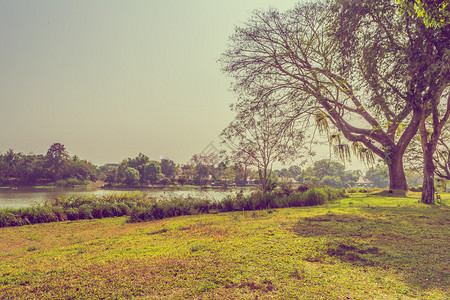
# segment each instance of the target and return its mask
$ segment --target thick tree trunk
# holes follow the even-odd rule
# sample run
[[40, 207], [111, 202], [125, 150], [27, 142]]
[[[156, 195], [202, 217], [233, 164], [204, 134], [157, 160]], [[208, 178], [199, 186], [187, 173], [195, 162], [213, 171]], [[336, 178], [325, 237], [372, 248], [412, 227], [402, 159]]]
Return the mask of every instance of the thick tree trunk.
[[391, 161], [389, 165], [388, 163], [390, 182], [390, 190], [396, 190], [405, 191], [405, 193], [408, 189], [405, 172], [404, 173], [403, 160], [403, 155], [397, 152], [393, 151], [390, 157]]
[[423, 176], [424, 174], [422, 193], [421, 202], [428, 204], [435, 204], [435, 193], [434, 178], [434, 174], [435, 166], [433, 160], [433, 152], [429, 149], [430, 145], [425, 146], [427, 147], [423, 147], [424, 153], [424, 163]]

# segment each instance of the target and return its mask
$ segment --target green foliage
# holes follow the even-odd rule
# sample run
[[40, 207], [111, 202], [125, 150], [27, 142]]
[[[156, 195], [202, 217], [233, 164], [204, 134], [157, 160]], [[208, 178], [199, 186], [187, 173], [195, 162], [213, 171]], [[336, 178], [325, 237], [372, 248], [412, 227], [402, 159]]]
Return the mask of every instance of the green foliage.
[[175, 176], [177, 172], [177, 168], [176, 164], [173, 160], [165, 159], [161, 159], [160, 165], [161, 167], [161, 173], [166, 177], [171, 179]]
[[153, 183], [157, 183], [161, 178], [162, 176], [160, 163], [156, 161], [150, 161], [144, 165], [144, 180], [149, 182], [153, 184]]
[[401, 13], [416, 14], [418, 18], [422, 18], [424, 23], [428, 27], [443, 27], [450, 24], [450, 16], [449, 5], [448, 1], [444, 0], [436, 0], [432, 1], [422, 0], [397, 0], [397, 4], [399, 5]]
[[168, 184], [169, 186], [172, 182], [169, 178], [165, 177], [164, 177], [159, 181], [159, 184], [162, 184], [165, 188]]
[[46, 156], [40, 155], [25, 155], [21, 153], [15, 153], [11, 148], [4, 154], [0, 154], [0, 184], [9, 185], [17, 185], [54, 184], [61, 186], [70, 187], [81, 184], [86, 184], [86, 181], [96, 181], [98, 173], [96, 166], [85, 160], [81, 160], [74, 156], [71, 160], [65, 149], [64, 145], [55, 142], [50, 148]]
[[320, 182], [322, 185], [331, 186], [329, 187], [337, 188], [342, 187], [342, 182], [340, 177], [336, 176], [329, 176], [327, 175], [322, 178]]
[[184, 184], [188, 181], [188, 177], [185, 175], [181, 175], [177, 178], [177, 182], [183, 186], [184, 186]]
[[131, 167], [127, 167], [125, 170], [124, 175], [124, 179], [126, 184], [133, 186], [135, 186], [139, 185], [140, 180], [140, 176], [139, 172], [135, 169]]
[[335, 188], [341, 188], [345, 187], [349, 185], [357, 180], [359, 176], [357, 171], [349, 171], [345, 170], [345, 166], [338, 162], [331, 160], [327, 159], [323, 159], [315, 162], [312, 166], [304, 170], [301, 175], [298, 176], [299, 181], [307, 185], [313, 186], [318, 184], [325, 185]]
[[18, 209], [6, 209], [0, 210], [0, 227], [15, 226], [71, 220], [88, 219], [99, 219], [111, 217], [129, 216], [129, 222], [139, 222], [185, 215], [200, 214], [215, 212], [246, 211], [278, 208], [320, 205], [331, 202], [345, 195], [342, 191], [326, 187], [324, 188], [313, 188], [303, 192], [291, 192], [287, 193], [276, 191], [266, 193], [258, 192], [245, 196], [242, 190], [233, 197], [229, 196], [218, 202], [206, 199], [187, 197], [170, 197], [158, 199], [148, 198], [145, 194], [137, 193], [113, 194], [102, 196], [88, 196], [78, 195], [67, 198], [56, 198], [41, 205]]
[[409, 190], [413, 192], [422, 192], [422, 187], [423, 189], [422, 185], [420, 185], [416, 187], [410, 187]]
[[388, 168], [384, 165], [377, 165], [377, 166], [370, 168], [366, 173], [365, 177], [373, 183], [376, 187], [381, 188], [387, 188], [389, 185], [389, 181]]

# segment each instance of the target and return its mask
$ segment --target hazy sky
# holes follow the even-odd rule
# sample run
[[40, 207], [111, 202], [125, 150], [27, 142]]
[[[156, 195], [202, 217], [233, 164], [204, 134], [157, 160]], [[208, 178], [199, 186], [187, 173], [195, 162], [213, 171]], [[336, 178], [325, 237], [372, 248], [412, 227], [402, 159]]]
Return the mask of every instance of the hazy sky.
[[18, 152], [44, 154], [53, 142], [63, 143], [70, 154], [96, 163], [117, 162], [142, 152], [154, 160], [164, 156], [184, 164], [194, 154], [203, 150], [234, 117], [228, 107], [236, 97], [230, 90], [231, 81], [220, 70], [219, 57], [226, 49], [227, 42], [235, 27], [248, 19], [252, 10], [272, 7], [284, 10], [293, 7], [297, 1], [279, 0], [212, 0], [80, 1], [40, 1], [0, 0], [0, 154], [11, 148]]

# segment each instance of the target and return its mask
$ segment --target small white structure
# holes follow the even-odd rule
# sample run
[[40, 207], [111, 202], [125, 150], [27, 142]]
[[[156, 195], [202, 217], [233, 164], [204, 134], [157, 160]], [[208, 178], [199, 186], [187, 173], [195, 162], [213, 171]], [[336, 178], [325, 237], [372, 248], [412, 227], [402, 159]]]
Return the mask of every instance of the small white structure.
[[358, 179], [358, 181], [356, 183], [358, 187], [370, 187], [374, 184], [369, 180], [360, 176]]

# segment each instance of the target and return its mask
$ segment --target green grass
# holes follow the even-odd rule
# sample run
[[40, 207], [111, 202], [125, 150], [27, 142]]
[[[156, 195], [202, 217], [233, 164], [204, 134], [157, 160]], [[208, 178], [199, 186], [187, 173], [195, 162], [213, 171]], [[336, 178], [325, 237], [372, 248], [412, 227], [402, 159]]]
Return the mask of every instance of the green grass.
[[409, 193], [407, 197], [387, 197], [358, 193], [324, 206], [276, 209], [184, 216], [139, 223], [127, 223], [125, 217], [75, 221], [0, 228], [0, 299], [71, 299], [75, 298], [204, 299], [326, 299], [446, 299], [450, 298], [448, 269], [450, 236], [448, 232], [450, 194], [442, 194], [442, 205], [428, 206], [418, 203], [420, 193]]

